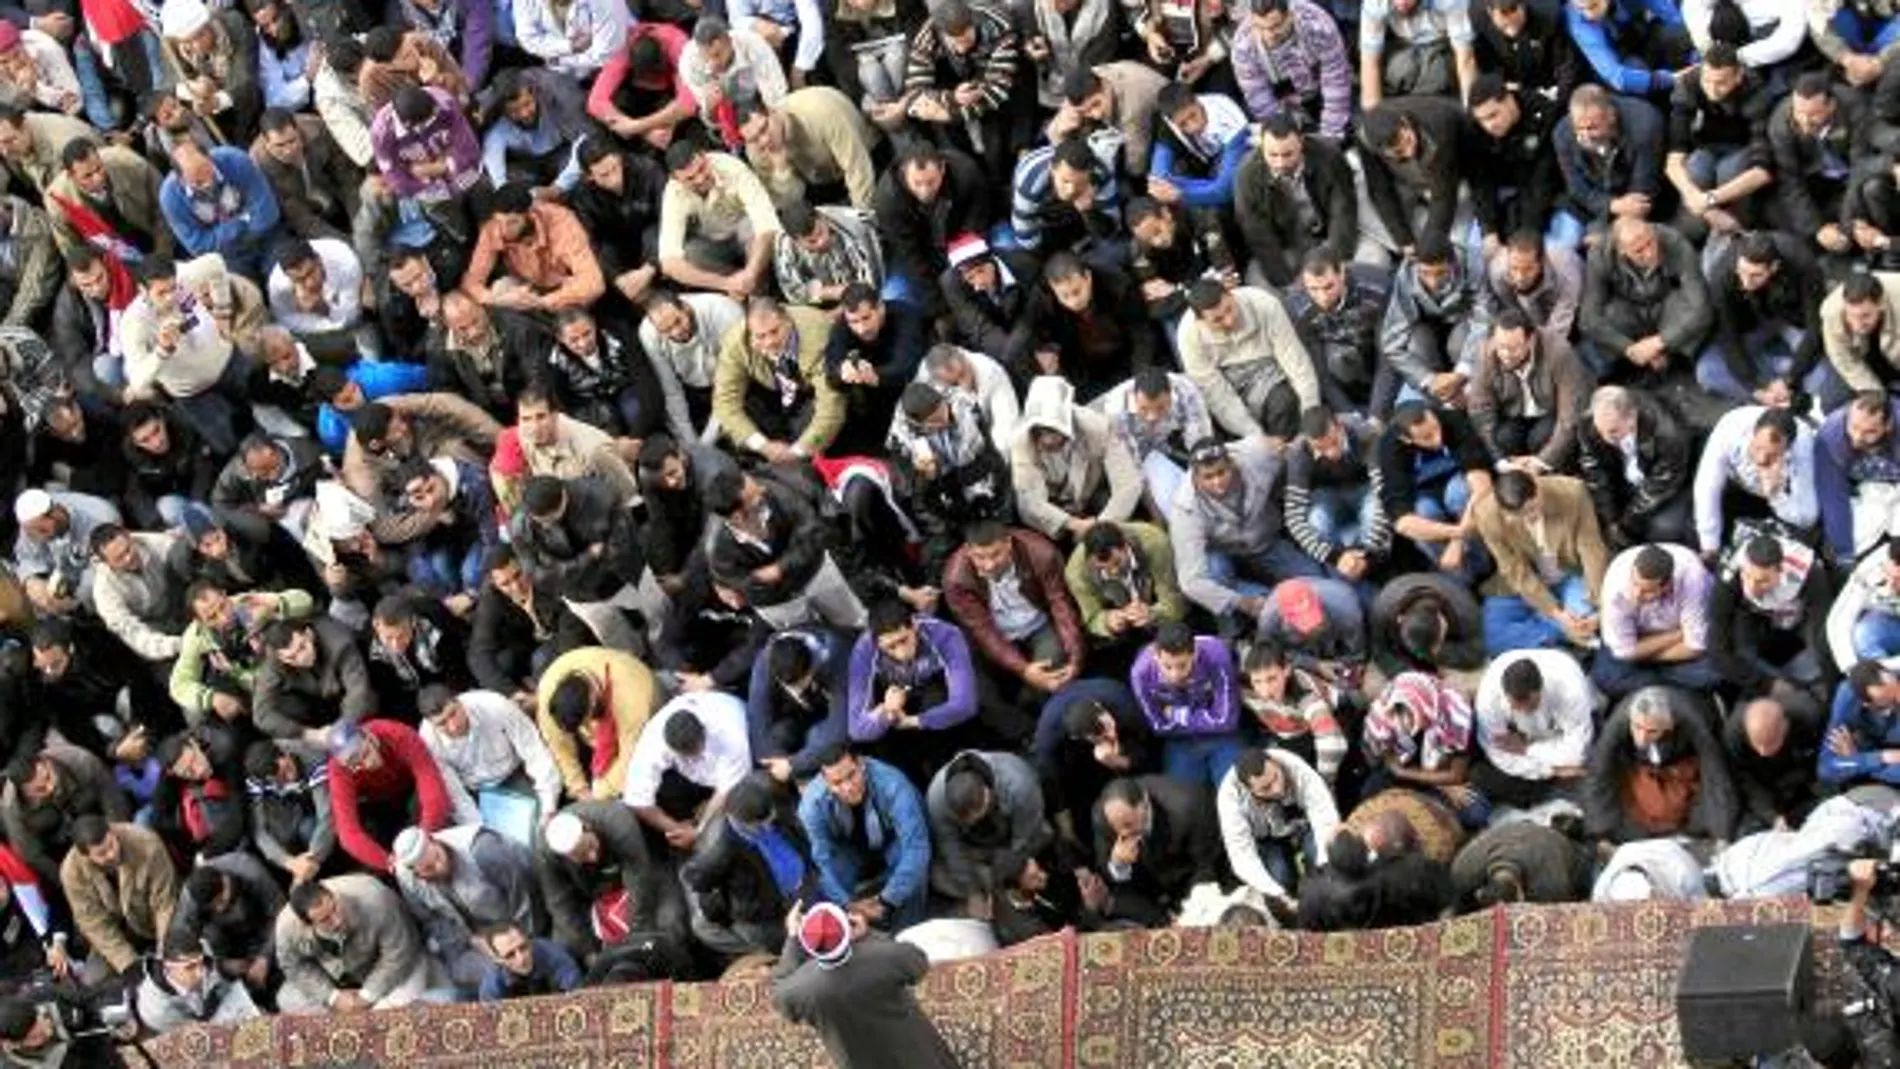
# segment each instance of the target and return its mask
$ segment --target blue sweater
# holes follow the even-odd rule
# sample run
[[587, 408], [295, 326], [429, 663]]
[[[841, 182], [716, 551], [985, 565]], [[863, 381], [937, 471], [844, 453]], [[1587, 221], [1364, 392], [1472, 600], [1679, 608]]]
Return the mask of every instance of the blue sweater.
[[1882, 759], [1881, 750], [1900, 749], [1900, 712], [1880, 712], [1867, 709], [1859, 700], [1852, 686], [1844, 681], [1836, 688], [1824, 740], [1838, 728], [1845, 728], [1854, 741], [1856, 752], [1843, 758], [1824, 742], [1819, 757], [1818, 774], [1822, 782], [1843, 787], [1865, 782], [1877, 782], [1900, 786], [1900, 764], [1886, 764]]
[[[1816, 433], [1814, 456], [1816, 491], [1825, 539], [1839, 560], [1848, 561], [1854, 558], [1852, 497], [1857, 487], [1849, 478], [1848, 470], [1854, 459], [1852, 449], [1847, 439], [1846, 424], [1850, 408], [1842, 406], [1827, 417]], [[1881, 452], [1889, 463], [1900, 469], [1900, 434], [1891, 435]], [[1891, 399], [1888, 406], [1890, 422], [1900, 426], [1900, 399]]]
[[246, 152], [226, 145], [210, 149], [210, 158], [218, 174], [218, 191], [230, 189], [236, 193], [234, 209], [222, 212], [222, 220], [208, 223], [194, 214], [191, 197], [176, 172], [166, 175], [160, 191], [160, 208], [179, 243], [191, 256], [261, 246], [277, 228], [280, 220], [279, 207], [267, 181]]
[[[890, 907], [899, 907], [925, 893], [931, 857], [930, 831], [921, 795], [900, 770], [874, 758], [860, 757], [866, 782], [865, 802], [877, 815], [883, 828], [882, 853], [887, 877], [878, 896]], [[859, 877], [859, 861], [852, 831], [854, 814], [834, 796], [821, 777], [806, 784], [797, 812], [807, 835], [825, 899], [842, 905], [854, 900]]]
[[[388, 396], [425, 391], [428, 386], [428, 370], [421, 365], [366, 359], [358, 360], [347, 372], [349, 380], [359, 386], [366, 401], [376, 401]], [[319, 440], [327, 452], [340, 458], [345, 448], [351, 429], [349, 418], [327, 403], [319, 408], [317, 429]]]
[[1682, 16], [1675, 0], [1614, 0], [1602, 21], [1593, 21], [1581, 15], [1574, 4], [1565, 4], [1565, 18], [1570, 35], [1597, 76], [1612, 92], [1636, 95], [1666, 92], [1674, 86], [1674, 71], [1648, 69], [1639, 58], [1619, 55], [1611, 31], [1628, 32], [1631, 22], [1652, 21], [1649, 32], [1660, 26], [1684, 27]]

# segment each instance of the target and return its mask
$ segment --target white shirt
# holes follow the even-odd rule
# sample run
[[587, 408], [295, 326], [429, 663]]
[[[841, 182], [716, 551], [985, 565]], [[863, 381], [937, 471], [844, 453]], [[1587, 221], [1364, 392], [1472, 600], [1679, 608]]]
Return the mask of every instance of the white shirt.
[[[1587, 765], [1593, 738], [1596, 693], [1573, 656], [1564, 650], [1541, 649], [1509, 652], [1493, 661], [1480, 682], [1475, 703], [1479, 744], [1487, 760], [1504, 774], [1526, 780], [1549, 779], [1552, 767]], [[1523, 659], [1535, 665], [1544, 680], [1539, 706], [1528, 713], [1514, 713], [1502, 689], [1505, 669]], [[1495, 745], [1512, 728], [1529, 743], [1521, 753], [1511, 753]]]
[[[1753, 32], [1767, 31], [1766, 35], [1738, 48], [1737, 55], [1741, 63], [1749, 67], [1768, 67], [1788, 59], [1798, 51], [1808, 35], [1808, 3], [1804, 0], [1738, 0], [1738, 7]], [[1706, 53], [1713, 39], [1709, 36], [1715, 0], [1682, 0], [1681, 13], [1686, 27], [1698, 51]]]
[[[557, 16], [548, 0], [514, 0], [514, 22], [520, 46], [559, 72], [583, 79], [597, 71], [624, 48], [630, 20], [628, 6], [618, 0], [571, 0], [563, 17]], [[576, 49], [575, 38], [581, 39], [581, 46]]]
[[[1010, 454], [1010, 446], [1021, 418], [1021, 404], [1008, 373], [997, 360], [985, 354], [966, 349], [959, 349], [972, 371], [974, 395], [989, 421], [992, 441], [1006, 461]], [[946, 388], [931, 375], [927, 362], [920, 362], [916, 380]]]
[[[655, 806], [660, 782], [668, 769], [695, 784], [723, 794], [745, 777], [752, 768], [745, 703], [734, 697], [717, 691], [685, 692], [655, 712], [642, 729], [629, 760], [623, 802], [635, 808]], [[673, 751], [663, 742], [666, 724], [680, 712], [690, 712], [699, 719], [705, 730], [705, 741], [701, 753], [688, 759]]]
[[444, 773], [460, 782], [471, 794], [498, 785], [522, 769], [529, 778], [545, 816], [558, 810], [562, 786], [556, 765], [534, 723], [505, 696], [488, 690], [472, 690], [457, 696], [470, 724], [467, 733], [459, 738], [448, 738], [436, 725], [425, 720], [418, 729], [423, 742]]
[[1711, 431], [1699, 461], [1694, 482], [1695, 526], [1700, 547], [1705, 553], [1720, 549], [1724, 523], [1721, 495], [1730, 484], [1765, 499], [1775, 517], [1796, 528], [1809, 528], [1819, 521], [1819, 507], [1815, 483], [1814, 434], [1805, 424], [1797, 423], [1797, 431], [1783, 464], [1787, 476], [1773, 496], [1761, 495], [1761, 472], [1747, 454], [1756, 424], [1766, 408], [1750, 404], [1732, 410], [1721, 417]]
[[[1267, 758], [1279, 766], [1290, 788], [1285, 801], [1266, 806], [1256, 800], [1236, 769], [1229, 769], [1216, 791], [1216, 810], [1226, 854], [1235, 873], [1243, 883], [1274, 899], [1288, 895], [1287, 891], [1269, 872], [1259, 856], [1258, 839], [1285, 835], [1287, 818], [1303, 814], [1312, 832], [1318, 849], [1318, 864], [1324, 865], [1327, 847], [1341, 820], [1330, 790], [1323, 778], [1304, 759], [1284, 749], [1268, 749]], [[1302, 844], [1294, 842], [1297, 851]]]
[[299, 309], [293, 294], [293, 284], [281, 265], [273, 266], [268, 279], [268, 302], [273, 318], [295, 335], [319, 334], [352, 329], [362, 320], [361, 294], [363, 275], [360, 260], [348, 245], [337, 239], [321, 238], [308, 242], [322, 264], [325, 276], [321, 294], [329, 308], [325, 315]]

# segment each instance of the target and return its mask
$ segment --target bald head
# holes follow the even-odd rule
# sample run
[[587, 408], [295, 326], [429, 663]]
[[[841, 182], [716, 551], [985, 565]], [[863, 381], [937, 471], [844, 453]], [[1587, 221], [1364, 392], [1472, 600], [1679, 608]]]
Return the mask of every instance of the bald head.
[[1751, 749], [1761, 757], [1772, 757], [1778, 754], [1786, 743], [1788, 732], [1788, 721], [1786, 712], [1778, 702], [1764, 697], [1750, 703], [1743, 710], [1743, 727], [1745, 736]]
[[191, 189], [205, 189], [214, 183], [216, 174], [215, 168], [210, 158], [198, 144], [188, 139], [182, 139], [173, 145], [171, 152], [172, 162], [182, 182]]

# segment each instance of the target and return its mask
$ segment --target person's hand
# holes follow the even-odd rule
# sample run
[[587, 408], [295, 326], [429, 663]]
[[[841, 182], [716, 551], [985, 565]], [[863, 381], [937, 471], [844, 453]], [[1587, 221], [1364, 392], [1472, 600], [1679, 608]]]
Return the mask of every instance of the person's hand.
[[170, 350], [176, 348], [181, 338], [180, 324], [175, 317], [167, 316], [158, 323], [155, 334], [155, 339], [158, 347], [164, 350]]
[[1257, 619], [1264, 610], [1266, 602], [1263, 597], [1256, 595], [1244, 595], [1236, 599], [1234, 606], [1234, 610], [1241, 615], [1251, 620]]
[[1051, 55], [1047, 39], [1037, 34], [1028, 38], [1025, 42], [1025, 51], [1032, 61], [1039, 63], [1045, 62]]
[[1094, 744], [1092, 755], [1096, 762], [1107, 768], [1118, 771], [1127, 769], [1132, 763], [1126, 754], [1121, 751], [1118, 741], [1104, 740]]
[[752, 578], [761, 584], [768, 586], [775, 585], [783, 580], [783, 567], [777, 563], [772, 563], [754, 570], [751, 574]]
[[267, 984], [272, 964], [268, 956], [261, 955], [250, 960], [242, 972], [249, 986], [260, 988]]
[[780, 463], [786, 463], [797, 459], [797, 454], [787, 443], [776, 440], [769, 440], [761, 447], [761, 451], [768, 461], [775, 464]]
[[1154, 199], [1164, 204], [1175, 205], [1180, 203], [1182, 196], [1178, 186], [1166, 179], [1157, 177], [1151, 175], [1148, 180], [1147, 189], [1148, 195]]
[[1128, 622], [1138, 628], [1146, 628], [1152, 625], [1154, 621], [1152, 609], [1145, 601], [1135, 600], [1124, 606], [1123, 611]]
[[1893, 765], [1900, 764], [1900, 749], [1884, 749], [1880, 751], [1880, 759], [1882, 764], [1887, 765]]
[[1870, 85], [1879, 79], [1883, 71], [1882, 61], [1876, 56], [1854, 53], [1848, 53], [1840, 62], [1843, 73], [1850, 84], [1859, 87]]
[[1335, 566], [1339, 572], [1351, 581], [1357, 581], [1363, 578], [1368, 568], [1368, 558], [1364, 551], [1359, 549], [1350, 549], [1342, 553]]
[[1141, 852], [1142, 842], [1139, 836], [1125, 836], [1117, 838], [1111, 851], [1110, 860], [1117, 865], [1132, 867], [1139, 862]]
[[1152, 278], [1142, 282], [1141, 287], [1144, 300], [1150, 303], [1158, 302], [1167, 299], [1178, 289], [1173, 283], [1161, 278]]
[[333, 589], [345, 586], [349, 580], [349, 574], [347, 568], [341, 564], [332, 562], [324, 565], [322, 572], [322, 579], [326, 586]]
[[1442, 571], [1451, 572], [1457, 571], [1462, 567], [1465, 557], [1465, 544], [1462, 538], [1450, 541], [1441, 555], [1438, 562], [1438, 566]]
[[306, 853], [289, 859], [286, 863], [286, 868], [292, 878], [293, 885], [307, 882], [315, 877], [320, 868], [320, 864], [313, 855]]
[[234, 721], [245, 713], [246, 707], [243, 700], [233, 695], [222, 693], [217, 693], [212, 696], [210, 704], [212, 712], [221, 720], [228, 722]]
[[1588, 767], [1580, 765], [1558, 765], [1550, 767], [1549, 772], [1552, 778], [1564, 780], [1580, 779], [1588, 775]]
[[1081, 128], [1084, 122], [1084, 116], [1080, 110], [1066, 101], [1058, 108], [1048, 127], [1048, 137], [1052, 143], [1058, 143], [1071, 133]]
[[1164, 66], [1173, 63], [1175, 56], [1175, 52], [1172, 46], [1159, 30], [1152, 30], [1146, 40], [1147, 51], [1149, 56], [1155, 64]]
[[151, 753], [151, 739], [146, 729], [142, 724], [134, 727], [121, 738], [113, 748], [113, 755], [119, 761], [128, 765], [141, 764]]
[[952, 96], [958, 106], [967, 109], [973, 107], [983, 99], [984, 88], [980, 83], [972, 82], [965, 82], [957, 86], [954, 90]]
[[940, 591], [936, 586], [913, 587], [901, 586], [898, 589], [899, 598], [916, 612], [922, 614], [929, 614], [934, 612], [940, 597]]
[[1646, 216], [1651, 209], [1652, 203], [1649, 195], [1638, 193], [1627, 193], [1611, 200], [1609, 207], [1612, 214], [1621, 217], [1633, 217], [1640, 218]]
[[1847, 872], [1852, 887], [1859, 891], [1871, 891], [1877, 881], [1878, 865], [1877, 860], [1870, 858], [1855, 858], [1848, 863]]
[[61, 981], [71, 980], [74, 969], [74, 964], [63, 942], [54, 942], [46, 948], [46, 966]]
[[881, 898], [872, 896], [852, 902], [846, 909], [851, 916], [861, 917], [867, 925], [881, 922], [889, 910]]
[[1509, 728], [1491, 738], [1491, 747], [1503, 753], [1516, 754], [1524, 754], [1529, 746], [1526, 738], [1515, 730]]
[[1827, 223], [1816, 232], [1815, 237], [1816, 242], [1827, 251], [1837, 253], [1846, 251], [1850, 243], [1849, 237], [1838, 223]]
[[918, 97], [907, 110], [911, 117], [923, 122], [944, 124], [951, 121], [952, 117], [948, 108], [941, 98], [935, 95]]
[[1048, 662], [1036, 661], [1025, 667], [1023, 674], [1025, 681], [1035, 688], [1046, 693], [1051, 693], [1059, 689], [1074, 677], [1074, 666], [1056, 667]]
[[1462, 396], [1466, 383], [1466, 377], [1461, 373], [1453, 371], [1434, 374], [1427, 381], [1427, 391], [1441, 402], [1453, 404]]
[[769, 757], [761, 760], [760, 764], [776, 782], [783, 784], [790, 783], [793, 776], [792, 763], [785, 757]]
[[1709, 207], [1702, 212], [1702, 219], [1716, 232], [1722, 234], [1732, 234], [1738, 232], [1742, 229], [1742, 224], [1733, 214], [1721, 207]]
[[1182, 82], [1190, 84], [1197, 82], [1213, 64], [1210, 57], [1203, 55], [1184, 62], [1177, 70], [1177, 79]]
[[804, 909], [802, 902], [794, 901], [793, 906], [786, 916], [785, 921], [785, 927], [788, 937], [797, 938], [799, 930], [802, 924]]
[[1477, 801], [1478, 795], [1471, 787], [1461, 784], [1441, 785], [1438, 790], [1450, 804], [1459, 809], [1467, 808]]
[[1579, 616], [1562, 609], [1557, 609], [1552, 618], [1564, 632], [1566, 636], [1573, 644], [1583, 645], [1597, 632], [1597, 618]]
[[363, 1012], [371, 1009], [372, 1005], [358, 991], [339, 991], [330, 1004], [332, 1011], [340, 1013]]
[[1049, 375], [1057, 375], [1061, 373], [1061, 357], [1060, 350], [1053, 346], [1042, 346], [1035, 351], [1034, 358], [1040, 374]]
[[1858, 748], [1850, 731], [1845, 727], [1837, 727], [1828, 733], [1826, 742], [1829, 750], [1837, 756], [1845, 758], [1854, 756], [1858, 752]]
[[903, 716], [907, 708], [908, 688], [896, 685], [889, 685], [886, 690], [880, 705], [887, 718], [894, 720]]
[[1100, 913], [1107, 911], [1110, 898], [1110, 891], [1107, 883], [1097, 873], [1085, 868], [1077, 868], [1074, 873], [1083, 905], [1091, 912]]
[[668, 829], [664, 834], [665, 841], [672, 847], [682, 851], [691, 849], [697, 840], [697, 831], [691, 824], [679, 823]]
[[1854, 243], [1864, 251], [1872, 252], [1879, 251], [1886, 246], [1886, 238], [1882, 232], [1865, 221], [1857, 220], [1852, 224], [1852, 236]]

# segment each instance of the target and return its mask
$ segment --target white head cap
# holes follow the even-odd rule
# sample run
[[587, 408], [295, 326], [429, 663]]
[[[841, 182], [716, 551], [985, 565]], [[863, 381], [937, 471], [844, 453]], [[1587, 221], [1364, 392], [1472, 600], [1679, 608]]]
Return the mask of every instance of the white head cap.
[[585, 828], [579, 818], [570, 813], [559, 813], [550, 820], [544, 832], [545, 840], [549, 849], [560, 855], [566, 856], [577, 846]]

